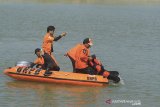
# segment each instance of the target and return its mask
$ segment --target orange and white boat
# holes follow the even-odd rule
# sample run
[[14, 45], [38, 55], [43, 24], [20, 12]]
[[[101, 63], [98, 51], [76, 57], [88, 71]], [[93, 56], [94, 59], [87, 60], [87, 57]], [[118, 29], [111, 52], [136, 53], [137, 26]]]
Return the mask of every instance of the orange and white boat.
[[36, 68], [32, 69], [28, 67], [24, 66], [14, 66], [16, 67], [11, 67], [4, 70], [4, 74], [8, 75], [10, 77], [18, 80], [33, 81], [38, 82], [55, 83], [68, 84], [81, 85], [98, 86], [104, 86], [108, 84], [108, 79], [103, 77], [104, 76], [96, 75], [94, 76], [86, 74], [76, 73], [60, 71], [52, 71], [52, 74], [48, 76], [44, 76], [45, 70], [41, 70]]

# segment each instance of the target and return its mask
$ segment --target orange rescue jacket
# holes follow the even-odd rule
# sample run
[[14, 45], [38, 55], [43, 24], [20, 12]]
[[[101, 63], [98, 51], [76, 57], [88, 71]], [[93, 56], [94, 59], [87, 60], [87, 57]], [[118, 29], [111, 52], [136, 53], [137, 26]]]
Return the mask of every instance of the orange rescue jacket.
[[34, 64], [38, 64], [43, 65], [44, 63], [44, 59], [41, 55], [41, 57], [38, 57], [34, 62]]
[[87, 67], [88, 67], [88, 57], [90, 54], [90, 50], [83, 45], [81, 45], [77, 47], [75, 57], [75, 68], [78, 69], [83, 69]]
[[53, 42], [54, 38], [55, 37], [51, 37], [49, 33], [45, 33], [47, 34], [45, 35], [43, 41], [42, 48], [44, 52], [49, 54], [50, 55], [51, 55]]
[[67, 53], [67, 55], [71, 57], [71, 58], [75, 60], [75, 56], [77, 49], [78, 48], [82, 45], [84, 44], [77, 44], [76, 46], [70, 49]]

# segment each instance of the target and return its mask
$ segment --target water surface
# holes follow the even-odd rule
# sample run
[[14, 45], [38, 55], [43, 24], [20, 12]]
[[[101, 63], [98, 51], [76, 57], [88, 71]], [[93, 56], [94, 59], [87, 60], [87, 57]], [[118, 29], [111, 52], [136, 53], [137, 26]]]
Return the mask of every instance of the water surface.
[[[25, 3], [2, 3], [0, 6], [0, 76], [1, 79], [0, 84], [0, 107], [20, 107], [24, 106], [31, 107], [63, 107], [61, 106], [70, 107], [104, 107], [108, 106], [115, 107], [126, 107], [133, 106], [130, 104], [108, 104], [104, 101], [108, 99], [117, 100], [141, 100], [141, 107], [158, 107], [160, 104], [159, 85], [160, 87], [159, 78], [160, 74], [159, 70], [160, 60], [160, 35], [160, 18], [160, 7], [155, 5], [119, 5], [73, 4], [61, 4]], [[111, 85], [107, 87], [95, 87], [77, 86], [53, 84], [34, 83], [14, 80], [4, 75], [3, 70], [8, 67], [14, 65], [16, 61], [26, 60], [31, 61], [37, 57], [34, 54], [34, 48], [41, 47], [43, 35], [46, 33], [46, 27], [53, 24], [56, 28], [56, 33], [57, 35], [64, 31], [68, 32], [68, 35], [54, 44], [55, 56], [60, 65], [61, 70], [70, 72], [72, 69], [69, 59], [63, 56], [66, 51], [77, 43], [82, 42], [84, 38], [89, 37], [93, 38], [94, 44], [90, 51], [95, 54], [102, 60], [107, 70], [115, 70], [119, 71], [124, 81], [125, 85]]]

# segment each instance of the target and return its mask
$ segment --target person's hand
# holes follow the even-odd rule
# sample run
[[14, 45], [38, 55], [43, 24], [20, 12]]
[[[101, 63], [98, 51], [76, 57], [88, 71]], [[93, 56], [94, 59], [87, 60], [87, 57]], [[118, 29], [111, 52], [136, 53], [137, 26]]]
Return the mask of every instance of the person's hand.
[[67, 35], [67, 33], [66, 32], [62, 32], [61, 35], [63, 37]]
[[66, 57], [68, 57], [67, 53], [63, 55]]

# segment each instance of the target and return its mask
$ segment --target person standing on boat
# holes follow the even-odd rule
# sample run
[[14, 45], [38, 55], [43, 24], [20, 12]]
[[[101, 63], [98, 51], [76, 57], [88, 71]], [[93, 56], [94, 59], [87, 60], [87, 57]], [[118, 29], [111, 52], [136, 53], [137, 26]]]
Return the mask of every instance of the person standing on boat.
[[58, 66], [58, 64], [52, 53], [53, 51], [53, 45], [54, 41], [57, 41], [63, 37], [67, 35], [66, 34], [68, 33], [64, 32], [60, 35], [56, 37], [54, 33], [55, 31], [55, 27], [53, 26], [48, 26], [47, 28], [47, 32], [44, 37], [43, 40], [42, 48], [44, 52], [45, 53], [49, 54], [55, 62], [57, 64]]
[[75, 53], [75, 69], [76, 73], [83, 73], [88, 74], [95, 75], [95, 70], [90, 67], [88, 63], [90, 59], [91, 61], [92, 59], [90, 55], [90, 49], [89, 49], [93, 44], [91, 39], [89, 38], [87, 38], [83, 40], [83, 44], [78, 46]]
[[55, 71], [59, 71], [61, 69], [59, 67], [51, 57], [48, 53], [44, 53], [41, 49], [37, 48], [36, 50], [35, 48], [35, 54], [37, 55], [37, 59], [32, 63], [31, 68], [36, 65], [37, 65], [37, 68], [44, 69], [46, 70], [44, 75], [48, 75], [52, 74], [51, 70]]

